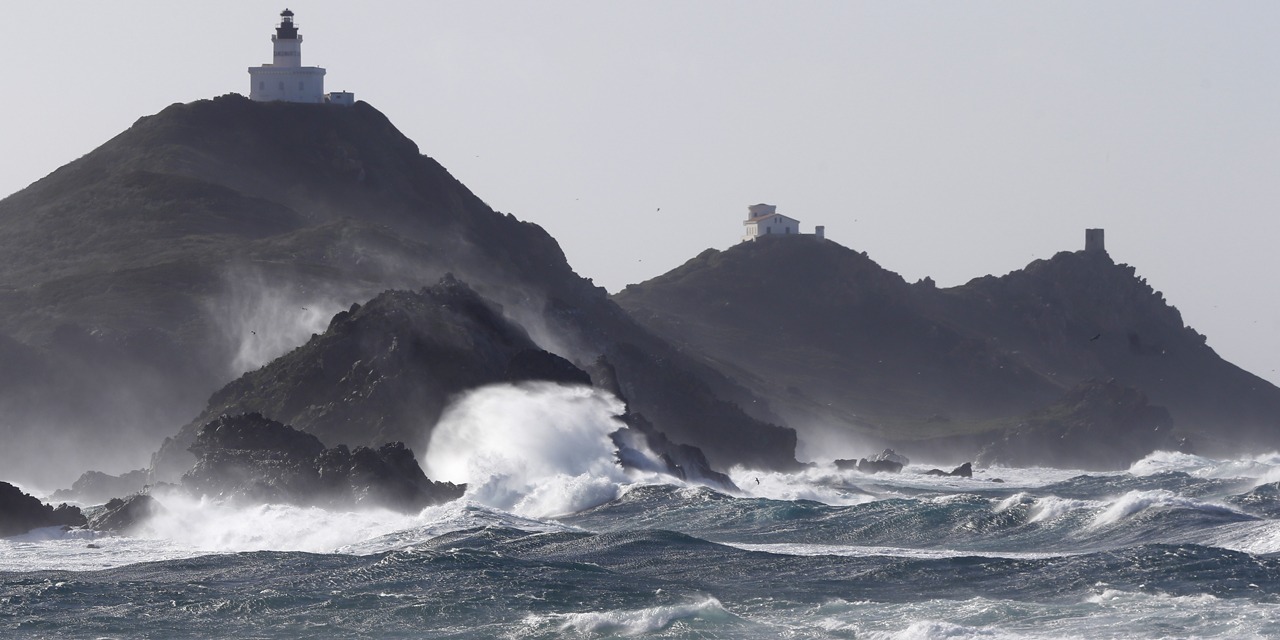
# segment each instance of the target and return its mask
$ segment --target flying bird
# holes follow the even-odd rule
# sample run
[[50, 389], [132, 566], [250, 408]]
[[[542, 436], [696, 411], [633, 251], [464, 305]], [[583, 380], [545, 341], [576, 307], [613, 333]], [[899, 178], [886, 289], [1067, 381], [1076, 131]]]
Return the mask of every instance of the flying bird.
[[1090, 341], [1094, 341], [1098, 340], [1101, 336], [1100, 332], [1090, 339]]

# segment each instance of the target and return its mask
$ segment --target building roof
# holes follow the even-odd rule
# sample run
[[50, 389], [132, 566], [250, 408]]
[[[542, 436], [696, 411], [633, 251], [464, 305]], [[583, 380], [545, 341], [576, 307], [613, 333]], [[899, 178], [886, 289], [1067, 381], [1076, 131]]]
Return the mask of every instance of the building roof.
[[743, 223], [746, 224], [758, 223], [770, 218], [777, 217], [781, 217], [796, 223], [798, 224], [799, 220], [782, 214], [773, 213], [770, 214], [754, 217], [747, 220]]

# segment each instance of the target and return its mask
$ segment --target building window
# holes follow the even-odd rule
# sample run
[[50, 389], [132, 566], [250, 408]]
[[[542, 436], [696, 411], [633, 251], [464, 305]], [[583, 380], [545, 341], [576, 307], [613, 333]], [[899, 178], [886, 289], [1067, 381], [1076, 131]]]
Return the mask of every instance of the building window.
[[265, 90], [265, 81], [260, 80], [259, 83], [259, 90]]
[[304, 82], [300, 81], [299, 84], [299, 91], [303, 91], [304, 89]]
[[281, 81], [279, 83], [279, 90], [283, 92], [285, 88], [284, 83], [285, 82]]

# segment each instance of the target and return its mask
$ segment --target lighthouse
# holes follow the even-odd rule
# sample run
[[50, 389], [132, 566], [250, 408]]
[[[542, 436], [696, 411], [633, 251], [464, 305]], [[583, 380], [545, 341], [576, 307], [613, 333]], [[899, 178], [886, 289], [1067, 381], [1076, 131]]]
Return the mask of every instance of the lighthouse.
[[271, 63], [249, 68], [251, 83], [249, 99], [262, 102], [277, 101], [320, 104], [331, 101], [343, 104], [351, 104], [354, 100], [353, 94], [343, 92], [326, 95], [324, 91], [324, 78], [326, 71], [323, 67], [302, 67], [301, 52], [302, 38], [294, 21], [294, 13], [286, 8], [280, 15], [280, 21], [271, 39], [273, 44], [273, 59]]

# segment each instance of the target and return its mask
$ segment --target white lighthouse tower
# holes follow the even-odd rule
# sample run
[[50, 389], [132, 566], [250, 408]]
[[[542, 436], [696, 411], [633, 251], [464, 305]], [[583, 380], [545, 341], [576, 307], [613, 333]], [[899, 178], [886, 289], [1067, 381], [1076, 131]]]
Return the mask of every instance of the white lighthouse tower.
[[273, 46], [273, 63], [248, 68], [251, 79], [250, 99], [256, 101], [281, 101], [303, 103], [326, 103], [324, 88], [325, 68], [301, 66], [301, 37], [293, 21], [294, 13], [286, 8], [280, 15], [281, 20], [272, 38]]

